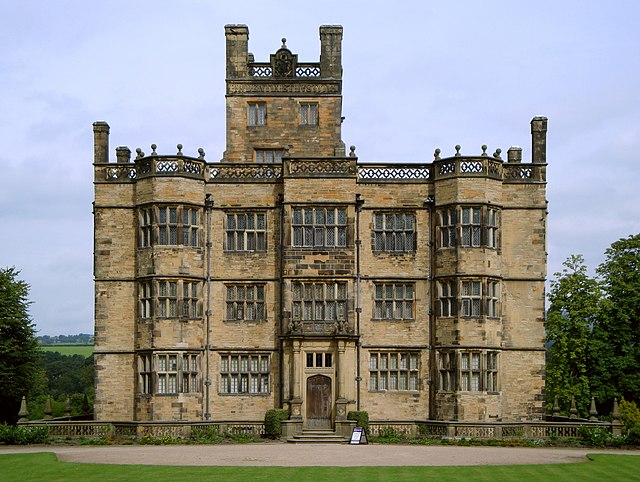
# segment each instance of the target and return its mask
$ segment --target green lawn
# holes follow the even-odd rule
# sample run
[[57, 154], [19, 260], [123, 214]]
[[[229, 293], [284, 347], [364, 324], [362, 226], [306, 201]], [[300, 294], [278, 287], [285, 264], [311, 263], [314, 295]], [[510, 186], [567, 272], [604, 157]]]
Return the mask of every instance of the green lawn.
[[626, 455], [591, 455], [592, 461], [583, 463], [544, 465], [484, 466], [458, 467], [219, 467], [190, 467], [92, 464], [58, 462], [52, 453], [0, 455], [0, 478], [4, 481], [36, 481], [110, 480], [108, 482], [151, 479], [155, 482], [180, 480], [269, 481], [273, 480], [354, 481], [422, 481], [427, 480], [450, 481], [543, 481], [627, 481], [640, 480], [640, 456]]
[[59, 345], [41, 345], [40, 349], [44, 351], [48, 351], [57, 352], [63, 355], [81, 355], [85, 357], [90, 356], [93, 352], [94, 345], [87, 345], [73, 344], [65, 345], [61, 344]]

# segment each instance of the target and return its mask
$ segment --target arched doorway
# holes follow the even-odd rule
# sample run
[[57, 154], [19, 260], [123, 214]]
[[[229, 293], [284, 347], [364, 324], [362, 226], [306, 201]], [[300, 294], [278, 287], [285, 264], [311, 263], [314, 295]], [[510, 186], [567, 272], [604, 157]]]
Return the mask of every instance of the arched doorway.
[[306, 422], [307, 428], [314, 429], [331, 429], [332, 403], [332, 399], [331, 378], [323, 375], [315, 375], [307, 378], [306, 403]]

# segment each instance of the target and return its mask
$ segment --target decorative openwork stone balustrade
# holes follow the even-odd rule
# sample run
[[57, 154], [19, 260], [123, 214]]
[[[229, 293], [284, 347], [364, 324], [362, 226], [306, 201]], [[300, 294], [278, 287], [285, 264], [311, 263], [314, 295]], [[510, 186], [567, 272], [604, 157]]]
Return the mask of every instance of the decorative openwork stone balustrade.
[[[297, 63], [295, 70], [295, 78], [319, 78], [321, 75], [320, 63]], [[262, 63], [254, 62], [249, 65], [249, 72], [252, 77], [257, 78], [273, 78], [273, 66], [269, 63]]]
[[152, 155], [137, 158], [134, 163], [107, 163], [95, 165], [95, 182], [134, 182], [139, 179], [155, 176], [179, 176], [205, 180], [214, 183], [247, 182], [267, 183], [280, 182], [283, 177], [356, 177], [359, 183], [428, 183], [440, 179], [459, 177], [485, 177], [510, 183], [527, 183], [544, 182], [546, 178], [546, 164], [504, 162], [488, 156], [473, 157], [457, 156], [442, 159], [438, 158], [429, 164], [405, 164], [386, 163], [358, 164], [356, 157], [336, 158], [284, 158], [282, 164], [262, 163], [207, 163], [201, 158], [195, 158], [179, 155], [168, 156]]

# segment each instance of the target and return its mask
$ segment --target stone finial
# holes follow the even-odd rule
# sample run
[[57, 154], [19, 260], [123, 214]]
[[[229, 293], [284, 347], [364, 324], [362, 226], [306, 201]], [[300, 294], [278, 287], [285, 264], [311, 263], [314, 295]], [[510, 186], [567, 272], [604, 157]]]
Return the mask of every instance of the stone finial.
[[349, 157], [356, 157], [356, 153], [355, 152], [356, 146], [352, 145], [350, 148]]
[[153, 144], [151, 144], [150, 148], [151, 146], [152, 151], [150, 155], [153, 156], [157, 156], [157, 151], [156, 153], [157, 145], [155, 143]]
[[497, 148], [493, 155], [494, 158], [500, 160], [502, 160], [501, 155], [502, 150], [499, 148]]
[[183, 145], [181, 144], [177, 144], [177, 156], [181, 156], [183, 155], [182, 151]]
[[440, 156], [441, 150], [440, 148], [436, 148], [434, 152], [434, 160], [440, 160]]
[[455, 148], [456, 151], [455, 155], [456, 157], [460, 157], [461, 155], [460, 151], [461, 147], [460, 145], [456, 145]]
[[287, 39], [283, 37], [281, 40], [282, 41], [282, 45], [281, 48], [287, 48], [286, 43]]
[[198, 159], [200, 160], [204, 160], [205, 158], [205, 152], [203, 148], [198, 148], [198, 155], [199, 153]]
[[71, 415], [71, 403], [70, 396], [67, 396], [64, 407], [64, 415], [68, 417], [69, 416]]
[[136, 159], [139, 159], [145, 157], [145, 153], [140, 149], [142, 148], [136, 148], [136, 154], [137, 152]]
[[611, 431], [612, 435], [616, 436], [620, 436], [622, 434], [622, 430], [623, 426], [620, 419], [620, 414], [619, 409], [618, 402], [617, 398], [614, 398], [613, 409], [611, 415]]
[[571, 419], [577, 418], [578, 411], [577, 410], [575, 396], [572, 396], [570, 410], [569, 409]]
[[614, 398], [612, 413], [611, 415], [612, 421], [620, 421], [620, 414], [619, 409], [618, 402], [617, 398]]
[[556, 395], [554, 398], [554, 403], [552, 408], [552, 412], [554, 416], [558, 416], [560, 412], [560, 407], [558, 402], [558, 398]]
[[44, 420], [50, 420], [54, 417], [52, 417], [53, 412], [52, 405], [52, 400], [50, 395], [46, 399], [45, 403], [44, 412]]
[[481, 157], [486, 157], [487, 155], [487, 151], [486, 153], [487, 147], [488, 146], [483, 144], [481, 147], [482, 151]]
[[28, 421], [28, 412], [26, 396], [23, 396], [22, 398], [20, 407], [18, 415], [19, 417], [19, 422], [24, 422]]
[[589, 413], [590, 415], [589, 420], [592, 421], [597, 421], [598, 419], [597, 417], [598, 413], [596, 407], [595, 399], [593, 396], [591, 399], [590, 411]]

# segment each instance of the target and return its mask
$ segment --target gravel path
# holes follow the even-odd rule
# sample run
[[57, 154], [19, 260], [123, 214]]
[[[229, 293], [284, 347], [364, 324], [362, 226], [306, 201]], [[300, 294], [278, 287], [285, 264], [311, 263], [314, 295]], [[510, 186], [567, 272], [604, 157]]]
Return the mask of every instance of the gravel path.
[[612, 450], [557, 448], [415, 446], [411, 445], [357, 445], [263, 443], [259, 444], [220, 445], [114, 446], [57, 446], [53, 445], [21, 447], [13, 446], [0, 447], [0, 454], [17, 453], [54, 452], [61, 461], [72, 462], [125, 464], [217, 466], [446, 466], [569, 463], [586, 461], [587, 453], [611, 453], [633, 455], [640, 455], [640, 450]]

